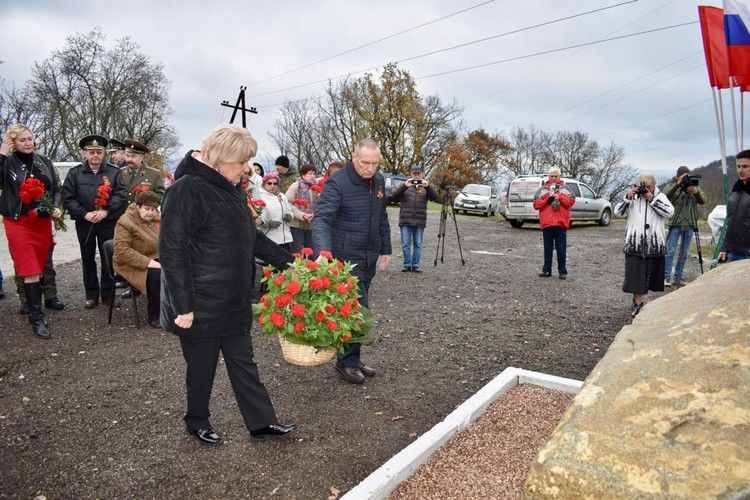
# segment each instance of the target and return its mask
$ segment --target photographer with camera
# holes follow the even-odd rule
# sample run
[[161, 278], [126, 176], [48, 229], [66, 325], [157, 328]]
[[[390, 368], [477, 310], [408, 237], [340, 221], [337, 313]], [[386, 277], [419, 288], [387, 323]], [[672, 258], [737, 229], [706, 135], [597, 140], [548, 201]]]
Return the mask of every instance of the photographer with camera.
[[664, 256], [666, 252], [665, 229], [665, 220], [673, 215], [674, 208], [665, 194], [658, 189], [654, 175], [643, 172], [638, 178], [635, 185], [626, 193], [622, 201], [615, 206], [615, 214], [621, 217], [627, 217], [627, 226], [623, 251], [626, 257], [625, 264], [625, 278], [622, 290], [633, 295], [630, 313], [633, 318], [638, 314], [644, 305], [643, 296], [649, 291], [664, 291]]
[[[684, 285], [683, 276], [683, 271], [688, 251], [692, 241], [693, 233], [697, 233], [697, 223], [696, 204], [705, 204], [706, 196], [698, 186], [700, 175], [691, 175], [688, 166], [680, 166], [677, 170], [676, 175], [673, 180], [664, 187], [664, 192], [676, 211], [670, 221], [667, 239], [667, 248], [665, 258], [665, 272], [664, 277], [666, 287]], [[679, 251], [673, 274], [672, 275], [673, 258], [679, 242]]]
[[543, 277], [551, 277], [553, 245], [557, 254], [557, 262], [559, 278], [563, 280], [567, 278], [566, 259], [566, 232], [570, 224], [570, 210], [576, 201], [574, 195], [564, 188], [564, 183], [561, 178], [561, 170], [555, 166], [548, 170], [548, 180], [536, 193], [533, 207], [539, 211], [539, 219], [543, 235], [544, 253], [544, 262], [542, 271], [538, 276]]
[[414, 166], [411, 175], [394, 193], [392, 197], [393, 201], [400, 201], [399, 222], [403, 254], [403, 263], [402, 272], [410, 272], [421, 273], [420, 264], [423, 235], [426, 224], [426, 213], [428, 200], [436, 201], [438, 194], [423, 177], [423, 170], [421, 166]]

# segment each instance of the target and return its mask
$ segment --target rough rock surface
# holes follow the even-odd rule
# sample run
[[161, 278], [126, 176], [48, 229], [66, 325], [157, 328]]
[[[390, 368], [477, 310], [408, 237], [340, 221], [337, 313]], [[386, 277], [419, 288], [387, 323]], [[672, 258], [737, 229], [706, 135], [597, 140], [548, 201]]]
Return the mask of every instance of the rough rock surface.
[[624, 327], [586, 381], [552, 437], [538, 455], [526, 483], [525, 498], [747, 498], [750, 493], [750, 301], [750, 260], [720, 266], [689, 285], [654, 301], [628, 326]]

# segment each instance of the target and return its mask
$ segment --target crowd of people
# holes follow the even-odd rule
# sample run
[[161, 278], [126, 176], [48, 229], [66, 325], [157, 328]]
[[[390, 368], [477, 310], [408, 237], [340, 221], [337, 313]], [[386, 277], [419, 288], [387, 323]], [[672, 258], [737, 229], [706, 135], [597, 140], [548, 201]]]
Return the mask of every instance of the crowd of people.
[[[369, 289], [377, 270], [387, 269], [392, 251], [390, 227], [386, 211], [385, 180], [379, 171], [380, 148], [371, 138], [358, 142], [348, 163], [333, 162], [321, 176], [311, 163], [295, 169], [285, 155], [277, 158], [274, 172], [265, 172], [261, 164], [249, 162], [257, 152], [257, 142], [245, 128], [223, 124], [209, 133], [199, 150], [189, 150], [166, 185], [164, 175], [144, 163], [150, 148], [136, 139], [116, 140], [93, 134], [78, 141], [84, 160], [61, 180], [51, 160], [34, 152], [34, 134], [25, 124], [9, 128], [0, 148], [0, 206], [22, 304], [36, 335], [47, 340], [51, 336], [43, 308], [62, 310], [65, 306], [57, 297], [52, 256], [54, 246], [52, 224], [61, 224], [66, 211], [74, 222], [81, 255], [85, 309], [116, 300], [113, 279], [105, 269], [97, 272], [95, 255], [98, 248], [103, 263], [109, 262], [105, 243], [112, 242], [114, 271], [139, 294], [146, 294], [149, 326], [165, 329], [178, 337], [186, 364], [186, 430], [202, 443], [212, 445], [222, 442], [210, 421], [209, 401], [220, 352], [223, 356], [238, 406], [251, 436], [256, 439], [288, 435], [296, 426], [280, 423], [254, 361], [249, 330], [257, 259], [282, 271], [305, 246], [353, 264], [362, 306], [369, 307]], [[652, 174], [642, 174], [614, 209], [617, 214], [626, 218], [624, 292], [632, 294], [631, 316], [635, 317], [643, 306], [646, 293], [681, 283], [697, 205], [706, 201], [702, 191], [690, 181], [688, 168], [682, 167], [663, 193]], [[566, 235], [575, 198], [566, 188], [559, 169], [552, 168], [533, 205], [539, 211], [545, 257], [540, 277], [551, 277], [553, 250], [557, 255], [558, 278], [566, 279]], [[418, 165], [392, 198], [401, 202], [399, 220], [404, 272], [419, 273], [423, 234], [427, 219], [427, 203], [438, 196]], [[737, 154], [738, 181], [733, 188], [720, 260], [739, 260], [750, 255], [750, 150]], [[358, 385], [377, 371], [361, 358], [361, 344], [353, 343], [337, 356], [333, 367], [344, 381]], [[681, 240], [674, 270], [671, 262]], [[111, 161], [104, 159], [108, 147]]]

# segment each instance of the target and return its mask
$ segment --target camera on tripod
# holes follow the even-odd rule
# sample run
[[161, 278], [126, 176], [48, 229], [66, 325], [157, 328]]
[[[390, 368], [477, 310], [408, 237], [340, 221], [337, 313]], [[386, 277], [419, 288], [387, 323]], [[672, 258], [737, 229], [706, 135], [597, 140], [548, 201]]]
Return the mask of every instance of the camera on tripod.
[[648, 189], [645, 182], [641, 182], [638, 186], [637, 184], [636, 194], [641, 196], [647, 193]]
[[699, 180], [702, 176], [699, 174], [694, 174], [690, 175], [685, 175], [680, 182], [679, 186], [683, 191], [687, 191], [688, 188], [692, 186], [699, 186]]

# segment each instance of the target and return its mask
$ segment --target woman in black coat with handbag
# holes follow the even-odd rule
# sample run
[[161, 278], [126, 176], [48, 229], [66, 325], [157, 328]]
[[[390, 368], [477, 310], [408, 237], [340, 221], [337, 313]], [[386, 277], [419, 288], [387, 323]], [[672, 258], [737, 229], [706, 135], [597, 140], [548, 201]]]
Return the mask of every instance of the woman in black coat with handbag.
[[189, 432], [204, 444], [218, 444], [222, 440], [214, 431], [209, 420], [209, 402], [218, 356], [222, 352], [234, 393], [246, 426], [254, 439], [285, 435], [293, 431], [296, 426], [279, 424], [267, 390], [259, 379], [249, 334], [252, 322], [251, 303], [255, 254], [281, 270], [293, 261], [293, 257], [257, 230], [248, 212], [245, 194], [239, 186], [243, 170], [257, 151], [257, 143], [247, 131], [234, 125], [222, 125], [213, 130], [204, 141], [201, 151], [190, 151], [177, 168], [175, 182], [166, 193], [163, 203], [159, 250], [162, 273], [162, 297], [161, 324], [167, 330], [179, 336], [187, 367], [187, 411], [184, 419]]

